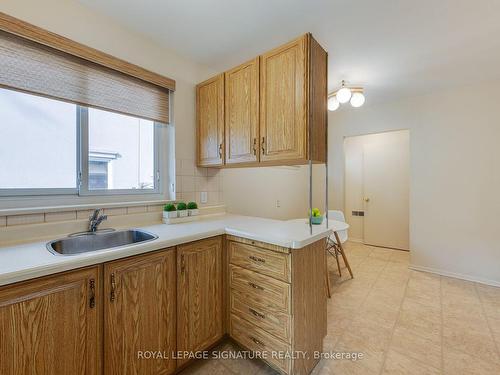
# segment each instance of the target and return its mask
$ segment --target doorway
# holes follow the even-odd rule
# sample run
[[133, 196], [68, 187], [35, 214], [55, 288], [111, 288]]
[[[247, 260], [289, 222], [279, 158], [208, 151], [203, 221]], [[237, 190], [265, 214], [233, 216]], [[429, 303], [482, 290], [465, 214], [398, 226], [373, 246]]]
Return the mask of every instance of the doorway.
[[346, 218], [350, 226], [350, 235], [352, 239], [370, 245], [405, 250], [409, 250], [409, 184], [410, 180], [409, 163], [410, 133], [408, 129], [388, 132], [348, 137], [344, 141], [345, 165], [345, 208]]

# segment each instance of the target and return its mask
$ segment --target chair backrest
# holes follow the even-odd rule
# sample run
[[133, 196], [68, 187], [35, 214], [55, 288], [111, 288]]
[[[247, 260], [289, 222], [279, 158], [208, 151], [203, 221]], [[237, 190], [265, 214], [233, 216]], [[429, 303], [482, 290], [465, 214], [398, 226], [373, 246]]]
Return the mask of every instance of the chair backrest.
[[[346, 222], [345, 217], [343, 212], [339, 210], [328, 210], [328, 215], [329, 219], [344, 222]], [[339, 238], [342, 243], [346, 242], [348, 239], [348, 232], [349, 231], [346, 230], [342, 231], [338, 231]]]
[[328, 215], [329, 219], [345, 222], [346, 222], [345, 217], [343, 212], [339, 210], [328, 210]]

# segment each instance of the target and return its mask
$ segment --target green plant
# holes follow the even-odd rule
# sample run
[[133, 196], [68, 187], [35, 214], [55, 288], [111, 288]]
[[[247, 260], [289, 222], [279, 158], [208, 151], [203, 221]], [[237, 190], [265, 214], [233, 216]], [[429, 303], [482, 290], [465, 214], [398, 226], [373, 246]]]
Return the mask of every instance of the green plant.
[[197, 209], [198, 209], [198, 207], [197, 203], [192, 201], [193, 202], [188, 202], [187, 207], [187, 208], [192, 210]]
[[177, 210], [186, 210], [187, 208], [187, 206], [185, 202], [178, 202], [177, 205]]
[[317, 217], [321, 216], [321, 213], [319, 209], [317, 208], [313, 208], [312, 211], [312, 217]]
[[169, 212], [176, 211], [176, 208], [174, 204], [169, 203], [164, 206], [164, 211]]

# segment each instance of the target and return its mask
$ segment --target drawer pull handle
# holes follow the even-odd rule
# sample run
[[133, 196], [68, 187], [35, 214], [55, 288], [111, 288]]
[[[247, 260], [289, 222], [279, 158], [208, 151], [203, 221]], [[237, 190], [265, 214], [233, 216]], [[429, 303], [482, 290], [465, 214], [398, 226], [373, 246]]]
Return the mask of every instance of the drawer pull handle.
[[255, 310], [251, 308], [249, 308], [249, 312], [253, 314], [253, 315], [262, 319], [266, 318], [265, 317], [265, 315], [261, 313], [260, 313]]
[[248, 286], [249, 284], [252, 288], [260, 290], [264, 290], [264, 288], [252, 282], [248, 282]]
[[264, 263], [266, 262], [265, 259], [261, 258], [251, 255], [250, 257], [249, 255], [249, 259], [250, 259], [256, 262], [260, 263]]
[[95, 306], [95, 296], [96, 298], [95, 289], [95, 279], [90, 279], [89, 282], [90, 291], [91, 295], [90, 297], [89, 306], [90, 308], [94, 308]]
[[257, 345], [264, 346], [265, 344], [254, 337], [252, 336], [250, 336], [250, 338], [253, 342], [257, 344]]

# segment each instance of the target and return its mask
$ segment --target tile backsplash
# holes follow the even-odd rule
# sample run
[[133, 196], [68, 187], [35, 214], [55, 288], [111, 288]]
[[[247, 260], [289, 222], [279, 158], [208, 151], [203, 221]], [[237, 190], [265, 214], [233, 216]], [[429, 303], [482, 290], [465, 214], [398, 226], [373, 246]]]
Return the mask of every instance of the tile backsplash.
[[[192, 159], [176, 159], [176, 179], [175, 183], [176, 193], [176, 200], [181, 200], [186, 202], [191, 201], [195, 201], [201, 206], [209, 206], [223, 204], [223, 196], [221, 176], [222, 174], [220, 169], [210, 168], [200, 168], [196, 166], [196, 162]], [[201, 192], [207, 192], [207, 202], [202, 204], [201, 200]]]

